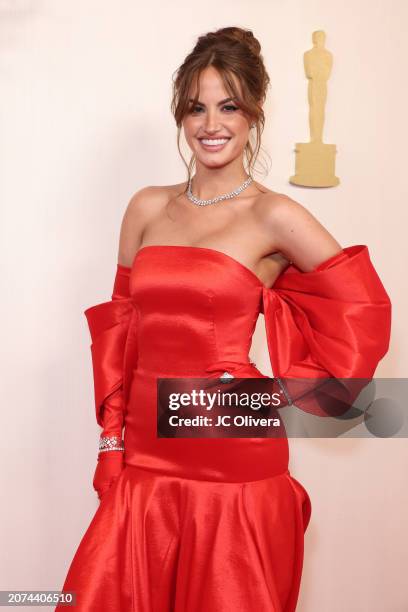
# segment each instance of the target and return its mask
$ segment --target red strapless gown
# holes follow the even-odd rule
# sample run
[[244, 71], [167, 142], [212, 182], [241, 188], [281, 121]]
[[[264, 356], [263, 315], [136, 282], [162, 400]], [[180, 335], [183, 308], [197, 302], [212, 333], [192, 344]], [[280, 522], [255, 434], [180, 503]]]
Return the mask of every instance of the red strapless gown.
[[104, 399], [120, 389], [124, 396], [125, 449], [123, 470], [102, 499], [70, 565], [63, 590], [77, 592], [76, 610], [83, 612], [293, 612], [296, 607], [302, 574], [304, 535], [312, 513], [309, 495], [288, 469], [288, 443], [286, 438], [185, 438], [169, 439], [156, 437], [156, 377], [215, 377], [226, 371], [240, 377], [263, 377], [247, 357], [259, 312], [264, 313], [268, 345], [274, 375], [284, 377], [332, 376], [339, 377], [370, 377], [389, 346], [391, 304], [389, 298], [373, 266], [366, 245], [349, 246], [307, 274], [290, 265], [271, 288], [266, 288], [253, 272], [228, 255], [209, 248], [159, 245], [140, 248], [130, 269], [119, 264], [113, 300], [85, 310], [92, 333], [96, 415], [100, 425]]

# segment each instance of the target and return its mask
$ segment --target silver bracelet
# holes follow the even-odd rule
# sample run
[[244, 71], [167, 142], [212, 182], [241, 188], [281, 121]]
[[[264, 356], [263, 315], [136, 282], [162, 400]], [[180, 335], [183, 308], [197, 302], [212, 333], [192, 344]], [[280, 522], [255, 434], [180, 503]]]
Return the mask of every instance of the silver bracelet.
[[120, 437], [116, 436], [101, 436], [99, 442], [99, 452], [116, 451], [124, 451], [124, 445], [123, 441]]
[[281, 378], [276, 377], [276, 379], [289, 405], [292, 405], [293, 403], [293, 402], [288, 392], [281, 379]]

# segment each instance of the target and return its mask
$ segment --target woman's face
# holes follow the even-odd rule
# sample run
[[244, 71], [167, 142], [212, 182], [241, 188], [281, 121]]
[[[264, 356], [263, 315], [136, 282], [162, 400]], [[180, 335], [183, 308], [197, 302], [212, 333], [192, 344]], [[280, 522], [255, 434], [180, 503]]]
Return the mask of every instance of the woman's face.
[[[199, 102], [194, 106], [190, 105], [196, 91], [194, 85], [189, 92], [190, 109], [183, 121], [184, 132], [188, 144], [195, 155], [197, 164], [201, 163], [209, 167], [219, 167], [229, 163], [238, 157], [242, 157], [244, 149], [248, 141], [250, 128], [248, 119], [240, 109], [235, 101], [230, 99], [229, 95], [224, 88], [222, 80], [217, 71], [210, 65], [201, 73]], [[226, 142], [218, 145], [210, 143], [216, 139], [226, 140]], [[240, 92], [239, 84], [234, 76], [235, 83]], [[210, 139], [208, 145], [207, 143], [201, 139]]]

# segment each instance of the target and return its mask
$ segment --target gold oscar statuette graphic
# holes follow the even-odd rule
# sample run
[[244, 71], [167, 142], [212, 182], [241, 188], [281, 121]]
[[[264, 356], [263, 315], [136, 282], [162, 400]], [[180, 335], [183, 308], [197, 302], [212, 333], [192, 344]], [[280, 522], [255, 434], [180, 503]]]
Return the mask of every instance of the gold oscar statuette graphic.
[[335, 175], [335, 167], [336, 145], [323, 143], [324, 113], [327, 95], [327, 82], [330, 76], [333, 62], [332, 54], [325, 47], [325, 31], [314, 31], [312, 35], [313, 48], [304, 53], [304, 68], [308, 81], [309, 125], [310, 131], [310, 143], [296, 143], [295, 175], [290, 177], [290, 183], [301, 186], [316, 187], [329, 187], [338, 185], [340, 181]]

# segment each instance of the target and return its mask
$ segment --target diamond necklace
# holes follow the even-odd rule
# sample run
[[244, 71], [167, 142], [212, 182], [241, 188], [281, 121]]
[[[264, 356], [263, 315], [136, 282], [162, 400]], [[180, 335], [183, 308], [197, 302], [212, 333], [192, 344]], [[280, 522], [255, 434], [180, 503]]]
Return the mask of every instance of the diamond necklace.
[[196, 198], [192, 193], [191, 186], [192, 188], [192, 178], [190, 178], [188, 187], [187, 196], [191, 202], [199, 206], [204, 206], [215, 203], [222, 200], [229, 199], [236, 196], [246, 188], [253, 181], [252, 177], [248, 176], [244, 183], [234, 190], [226, 194], [218, 196], [214, 198], [205, 200]]

